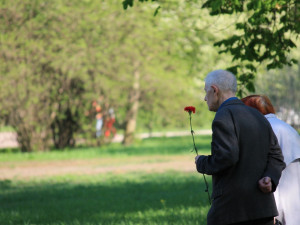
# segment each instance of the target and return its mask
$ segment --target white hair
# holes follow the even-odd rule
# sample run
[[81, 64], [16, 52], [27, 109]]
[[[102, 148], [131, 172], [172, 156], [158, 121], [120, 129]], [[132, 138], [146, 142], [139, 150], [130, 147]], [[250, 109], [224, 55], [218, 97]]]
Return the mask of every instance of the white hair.
[[235, 75], [228, 71], [224, 70], [216, 70], [211, 72], [206, 76], [205, 80], [206, 86], [209, 87], [212, 85], [216, 85], [222, 91], [226, 91], [224, 92], [230, 91], [234, 93], [236, 93], [237, 89], [237, 81]]

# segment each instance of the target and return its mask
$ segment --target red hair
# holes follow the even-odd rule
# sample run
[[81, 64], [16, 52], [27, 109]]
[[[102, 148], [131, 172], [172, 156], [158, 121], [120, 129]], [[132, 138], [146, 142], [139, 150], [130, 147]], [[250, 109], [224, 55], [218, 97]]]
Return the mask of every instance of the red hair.
[[270, 100], [267, 96], [261, 95], [251, 95], [241, 99], [244, 103], [244, 104], [254, 108], [261, 112], [264, 115], [272, 113], [275, 114], [275, 111], [273, 106]]

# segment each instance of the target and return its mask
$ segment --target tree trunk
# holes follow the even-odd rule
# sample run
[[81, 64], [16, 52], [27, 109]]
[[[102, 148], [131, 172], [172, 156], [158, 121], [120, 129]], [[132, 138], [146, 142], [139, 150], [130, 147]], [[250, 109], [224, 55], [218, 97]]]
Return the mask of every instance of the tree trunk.
[[19, 145], [22, 152], [31, 152], [32, 150], [32, 149], [31, 130], [29, 129], [23, 121], [22, 117], [17, 113], [17, 110], [14, 111], [16, 112], [12, 112], [10, 118], [10, 123], [15, 129], [17, 133], [17, 140]]
[[125, 123], [125, 132], [123, 142], [124, 145], [128, 145], [132, 143], [134, 139], [134, 134], [136, 127], [136, 123], [139, 106], [140, 92], [140, 74], [138, 69], [135, 69], [134, 74], [133, 88], [132, 89], [129, 95], [129, 109], [127, 112]]
[[73, 135], [74, 131], [76, 131], [78, 124], [77, 126], [77, 121], [76, 121], [71, 113], [70, 109], [67, 109], [65, 113], [65, 118], [61, 120], [57, 119], [53, 122], [51, 126], [54, 144], [57, 149], [62, 149], [66, 147], [70, 147], [74, 146], [75, 142]]
[[31, 138], [28, 131], [27, 133], [26, 130], [21, 127], [23, 125], [20, 125], [16, 128], [18, 129], [17, 132], [17, 140], [21, 149], [22, 152], [31, 152], [32, 150], [31, 142]]

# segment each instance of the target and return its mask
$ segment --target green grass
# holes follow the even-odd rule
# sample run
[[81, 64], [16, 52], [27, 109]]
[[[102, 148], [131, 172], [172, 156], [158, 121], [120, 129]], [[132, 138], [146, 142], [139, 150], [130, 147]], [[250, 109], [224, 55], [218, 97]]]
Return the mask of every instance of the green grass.
[[0, 182], [1, 191], [0, 194], [0, 224], [8, 225], [13, 224], [65, 225], [78, 224], [82, 225], [95, 224], [174, 224], [182, 225], [185, 224], [194, 224], [204, 225], [209, 206], [206, 193], [204, 191], [203, 177], [196, 173], [179, 173], [170, 171], [162, 174], [160, 173], [153, 174], [143, 173], [129, 173], [125, 175], [109, 175], [111, 174], [92, 176], [63, 176], [40, 180], [18, 181], [5, 180]]
[[0, 126], [0, 132], [15, 132], [14, 128], [10, 126]]
[[[26, 161], [30, 160], [37, 161], [58, 160], [73, 159], [88, 159], [108, 156], [111, 157], [121, 157], [149, 155], [171, 155], [190, 154], [193, 149], [192, 137], [188, 136], [184, 136], [182, 137], [175, 137], [169, 138], [165, 137], [159, 138], [150, 138], [141, 140], [137, 143], [131, 146], [125, 147], [118, 143], [114, 143], [110, 145], [101, 147], [83, 147], [72, 149], [57, 150], [46, 152], [35, 152], [29, 153], [13, 152], [9, 152], [3, 151], [0, 155], [0, 162], [17, 161]], [[198, 151], [206, 154], [210, 151], [210, 147], [211, 135], [204, 135], [202, 136], [198, 136], [195, 140]]]
[[[208, 199], [202, 175], [196, 172], [183, 172], [167, 171], [162, 173], [137, 171], [133, 172], [111, 173], [92, 175], [66, 175], [45, 177], [39, 178], [0, 180], [0, 224], [7, 225], [106, 225], [129, 225], [133, 224], [152, 225], [170, 224], [175, 225], [206, 225], [206, 217], [209, 207]], [[87, 160], [97, 157], [108, 159], [120, 159], [120, 163], [128, 163], [132, 158], [136, 159], [154, 155], [163, 157], [175, 155], [180, 156], [191, 155], [192, 143], [191, 137], [177, 137], [175, 138], [156, 138], [146, 139], [130, 147], [123, 147], [119, 144], [115, 144], [102, 148], [82, 148], [71, 150], [26, 154], [14, 153], [0, 154], [1, 161], [8, 161], [13, 162], [15, 166], [24, 161], [54, 160], [77, 159]], [[205, 154], [209, 152], [211, 136], [202, 136], [196, 138], [197, 148]], [[210, 176], [208, 182], [211, 183]]]

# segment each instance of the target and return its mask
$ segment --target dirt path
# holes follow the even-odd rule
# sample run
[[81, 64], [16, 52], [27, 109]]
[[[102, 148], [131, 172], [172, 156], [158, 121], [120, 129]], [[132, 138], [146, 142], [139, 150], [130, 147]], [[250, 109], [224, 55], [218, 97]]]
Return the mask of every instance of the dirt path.
[[[18, 147], [17, 136], [18, 135], [14, 132], [0, 132], [0, 148], [14, 148]], [[154, 132], [150, 135], [149, 133], [145, 133], [137, 134], [137, 138], [144, 139], [144, 138], [155, 137], [159, 137], [163, 136], [167, 137], [178, 136], [182, 136], [191, 135], [189, 131], [170, 131], [168, 132]], [[194, 132], [198, 135], [204, 135], [211, 134], [211, 130], [200, 130]], [[121, 142], [123, 139], [123, 135], [119, 134], [117, 134], [112, 141], [113, 142]], [[80, 142], [80, 140], [77, 141]]]
[[[104, 158], [84, 160], [71, 160], [49, 161], [38, 162], [34, 161], [24, 162], [4, 162], [0, 163], [0, 180], [9, 179], [26, 179], [35, 177], [54, 176], [70, 174], [76, 174], [80, 175], [89, 174], [87, 175], [105, 173], [124, 173], [137, 171], [152, 172], [161, 172], [169, 170], [188, 172], [192, 172], [195, 171], [195, 167], [192, 156], [154, 156], [140, 157], [135, 156], [126, 159], [124, 163], [124, 159]], [[0, 147], [17, 147], [16, 136], [14, 132], [0, 132]], [[154, 133], [150, 136], [154, 137], [165, 136], [167, 137], [176, 136], [190, 135], [190, 132], [176, 132]], [[211, 134], [210, 130], [196, 131], [197, 134], [202, 135]], [[116, 135], [114, 142], [119, 142], [123, 139], [122, 135]], [[150, 134], [140, 134], [138, 138], [148, 138]]]
[[58, 161], [36, 162], [5, 162], [0, 164], [0, 180], [11, 179], [27, 179], [35, 177], [35, 178], [49, 176], [54, 176], [71, 174], [80, 175], [89, 175], [105, 173], [113, 173], [117, 174], [137, 171], [140, 172], [162, 172], [170, 170], [186, 172], [191, 172], [196, 171], [192, 156], [156, 156], [138, 157], [134, 157], [126, 158], [126, 162], [122, 159], [103, 158], [99, 159], [83, 160], [68, 160]]

